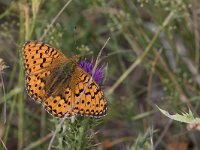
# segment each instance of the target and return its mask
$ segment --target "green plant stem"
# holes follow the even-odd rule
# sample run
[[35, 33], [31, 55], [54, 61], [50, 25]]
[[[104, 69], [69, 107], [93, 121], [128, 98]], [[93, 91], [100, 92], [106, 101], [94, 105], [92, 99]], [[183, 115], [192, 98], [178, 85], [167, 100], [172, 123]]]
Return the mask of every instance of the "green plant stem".
[[148, 53], [151, 51], [154, 44], [158, 38], [163, 29], [167, 26], [173, 17], [174, 17], [175, 13], [174, 11], [171, 11], [164, 21], [162, 25], [159, 28], [157, 32], [154, 36], [152, 40], [151, 40], [149, 44], [146, 48], [145, 50], [140, 57], [138, 57], [134, 63], [124, 72], [113, 86], [109, 89], [107, 94], [109, 95], [113, 93], [115, 90], [127, 77], [135, 68], [135, 67], [139, 65]]
[[[23, 97], [24, 97], [23, 93], [20, 93], [18, 96], [18, 150], [21, 150], [23, 147], [23, 128], [24, 124], [23, 126], [24, 120], [24, 113], [23, 115], [24, 109], [24, 101]], [[19, 72], [20, 79], [19, 77], [19, 83], [17, 83], [21, 86], [23, 86], [24, 82], [23, 81], [23, 72], [21, 68], [20, 70], [20, 74]]]
[[77, 150], [81, 150], [86, 148], [86, 141], [87, 141], [86, 137], [87, 139], [86, 132], [88, 128], [87, 128], [89, 124], [90, 120], [90, 118], [88, 118], [83, 121], [84, 122], [82, 128], [81, 128], [79, 137], [80, 137], [78, 141], [77, 148]]
[[17, 99], [17, 95], [16, 94], [12, 100], [12, 103], [10, 108], [10, 112], [8, 116], [7, 122], [7, 126], [5, 130], [4, 140], [3, 138], [4, 143], [8, 142], [7, 141], [8, 136], [10, 129], [11, 122], [14, 112], [16, 104]]
[[[23, 131], [24, 121], [24, 96], [23, 92], [17, 95], [18, 99], [17, 98], [18, 104], [17, 102], [18, 106], [18, 150], [21, 150], [23, 147], [23, 133], [24, 129]], [[25, 35], [24, 26], [24, 20], [25, 22], [24, 15], [23, 6], [21, 6], [19, 7], [23, 10], [21, 12], [20, 10], [20, 15], [19, 20], [20, 24], [19, 33], [19, 43], [23, 43]], [[18, 83], [18, 87], [22, 87], [24, 86], [24, 82], [23, 71], [22, 63], [20, 62], [19, 65], [20, 63], [19, 76]], [[25, 1], [24, 0], [20, 0], [21, 4], [25, 4]], [[19, 56], [21, 56], [20, 54]], [[20, 61], [20, 59], [18, 60]]]

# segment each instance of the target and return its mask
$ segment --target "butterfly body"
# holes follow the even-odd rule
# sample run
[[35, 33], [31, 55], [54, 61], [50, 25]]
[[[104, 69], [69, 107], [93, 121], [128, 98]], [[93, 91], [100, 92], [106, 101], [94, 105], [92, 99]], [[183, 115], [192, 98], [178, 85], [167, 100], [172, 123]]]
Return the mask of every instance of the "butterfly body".
[[105, 99], [103, 92], [97, 83], [92, 79], [90, 80], [91, 76], [81, 68], [78, 65], [80, 58], [76, 55], [70, 58], [65, 57], [59, 50], [41, 42], [31, 41], [24, 44], [23, 51], [23, 55], [25, 70], [27, 93], [36, 101], [41, 103], [51, 115], [58, 117], [62, 117], [67, 114], [70, 116], [77, 115], [75, 114], [90, 116], [100, 117], [105, 115], [107, 111], [107, 102]]

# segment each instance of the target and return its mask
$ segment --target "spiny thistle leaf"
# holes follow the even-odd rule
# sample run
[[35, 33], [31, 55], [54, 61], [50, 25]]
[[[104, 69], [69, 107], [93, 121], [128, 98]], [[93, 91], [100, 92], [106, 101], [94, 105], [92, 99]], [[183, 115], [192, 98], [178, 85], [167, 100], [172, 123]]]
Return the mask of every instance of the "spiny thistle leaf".
[[192, 112], [189, 108], [189, 113], [185, 112], [183, 112], [180, 114], [176, 113], [178, 114], [172, 115], [171, 115], [166, 111], [160, 108], [156, 105], [159, 110], [166, 116], [171, 119], [174, 120], [181, 122], [188, 123], [200, 123], [200, 118], [194, 117]]

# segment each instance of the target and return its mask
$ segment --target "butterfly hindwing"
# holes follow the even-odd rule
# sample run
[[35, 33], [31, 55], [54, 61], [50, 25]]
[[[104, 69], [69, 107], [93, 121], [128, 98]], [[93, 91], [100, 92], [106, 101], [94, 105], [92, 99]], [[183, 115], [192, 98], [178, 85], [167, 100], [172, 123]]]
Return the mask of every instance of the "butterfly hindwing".
[[[71, 101], [71, 106], [73, 106], [76, 101], [76, 105], [74, 107], [73, 112], [76, 114], [100, 117], [105, 115], [107, 111], [107, 102], [104, 96], [104, 94], [103, 92], [97, 83], [92, 79], [91, 80], [91, 76], [82, 69], [80, 67], [76, 67], [76, 68], [72, 77], [71, 82], [69, 85], [70, 88], [71, 86], [72, 91], [72, 95], [71, 93], [72, 98], [70, 99]], [[69, 96], [68, 94], [65, 96]]]
[[32, 41], [24, 43], [23, 50], [22, 49], [24, 62], [26, 81], [26, 85], [28, 94], [35, 100], [38, 102], [40, 102], [44, 99], [46, 98], [47, 87], [46, 82], [51, 76], [52, 74], [52, 70], [57, 67], [66, 60], [66, 58], [59, 50], [52, 47], [42, 42]]
[[[68, 116], [77, 115], [82, 115], [100, 117], [105, 115], [107, 111], [107, 102], [102, 91], [98, 85], [94, 80], [90, 81], [91, 75], [89, 75], [79, 67], [76, 67], [75, 71], [73, 72], [73, 76], [65, 83], [66, 87], [59, 95], [60, 96], [51, 96], [47, 98], [44, 102], [44, 105], [47, 111], [57, 117], [63, 117], [68, 112]], [[91, 82], [90, 85], [89, 83], [88, 85], [89, 81]]]

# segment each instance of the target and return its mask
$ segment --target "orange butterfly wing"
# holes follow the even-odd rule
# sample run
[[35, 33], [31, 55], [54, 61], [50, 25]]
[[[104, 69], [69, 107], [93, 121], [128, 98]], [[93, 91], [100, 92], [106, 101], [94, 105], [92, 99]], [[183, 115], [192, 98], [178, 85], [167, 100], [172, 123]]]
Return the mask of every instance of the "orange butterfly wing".
[[[26, 43], [23, 48], [23, 54], [25, 70], [26, 80], [26, 85], [28, 94], [35, 100], [42, 103], [43, 105], [49, 113], [57, 117], [63, 117], [67, 112], [71, 116], [77, 114], [91, 116], [100, 117], [105, 115], [107, 111], [107, 102], [102, 91], [97, 83], [93, 80], [91, 80], [91, 84], [86, 88], [85, 88], [89, 81], [91, 76], [82, 69], [76, 65], [73, 70], [69, 77], [62, 77], [67, 73], [63, 72], [62, 68], [67, 67], [70, 62], [73, 62], [73, 57], [72, 60], [66, 58], [59, 50], [41, 42], [35, 42], [31, 41]], [[81, 96], [79, 101], [74, 105], [79, 96]], [[69, 110], [74, 107], [70, 113]], [[82, 91], [85, 89], [85, 92]]]
[[22, 51], [24, 63], [25, 72], [26, 80], [26, 88], [29, 95], [31, 97], [38, 102], [41, 102], [46, 97], [45, 84], [45, 77], [50, 76], [54, 68], [58, 67], [63, 63], [67, 61], [67, 58], [57, 49], [53, 48], [50, 46], [41, 42], [34, 41], [30, 41], [25, 43], [23, 48]]
[[51, 96], [45, 100], [44, 104], [46, 108], [46, 110], [55, 116], [59, 117], [63, 117], [69, 111], [71, 107], [75, 107], [74, 108], [70, 114], [69, 112], [69, 116], [72, 116], [76, 114], [89, 116], [100, 117], [106, 115], [107, 111], [107, 102], [104, 96], [103, 92], [98, 85], [93, 79], [89, 85], [88, 82], [89, 82], [91, 76], [86, 73], [85, 71], [78, 67], [76, 67], [76, 68], [71, 79], [70, 80], [66, 85], [67, 85], [65, 89], [60, 95], [61, 96]]

